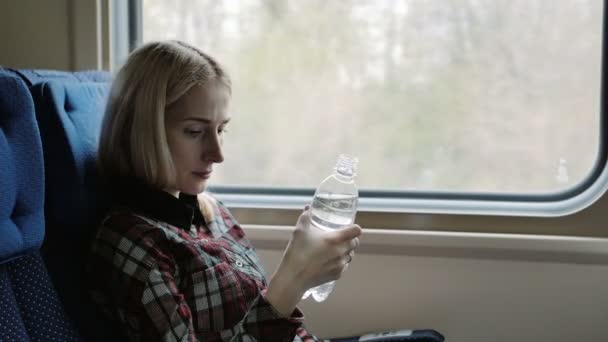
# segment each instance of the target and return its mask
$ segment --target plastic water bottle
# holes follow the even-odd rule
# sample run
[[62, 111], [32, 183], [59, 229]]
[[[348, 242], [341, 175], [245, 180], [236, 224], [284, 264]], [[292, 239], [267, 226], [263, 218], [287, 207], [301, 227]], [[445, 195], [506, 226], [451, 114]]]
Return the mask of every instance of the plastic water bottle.
[[[314, 226], [326, 230], [338, 229], [354, 222], [358, 204], [358, 190], [354, 180], [358, 159], [347, 155], [341, 154], [338, 159], [334, 171], [331, 175], [321, 182], [315, 193], [312, 204], [312, 213], [311, 220]], [[332, 281], [307, 290], [303, 297], [304, 300], [311, 295], [318, 302], [325, 301], [334, 288], [336, 281]]]

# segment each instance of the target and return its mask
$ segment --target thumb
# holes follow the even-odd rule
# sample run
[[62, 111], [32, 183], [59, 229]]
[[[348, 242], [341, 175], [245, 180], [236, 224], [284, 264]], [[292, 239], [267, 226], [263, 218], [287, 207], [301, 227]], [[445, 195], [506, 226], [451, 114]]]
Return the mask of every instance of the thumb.
[[306, 205], [303, 212], [302, 213], [299, 217], [296, 225], [299, 227], [305, 228], [306, 229], [310, 226], [311, 222], [311, 213], [310, 206]]
[[361, 227], [358, 225], [354, 224], [345, 227], [341, 229], [336, 230], [336, 234], [338, 235], [340, 240], [346, 241], [357, 237], [361, 235], [362, 231]]

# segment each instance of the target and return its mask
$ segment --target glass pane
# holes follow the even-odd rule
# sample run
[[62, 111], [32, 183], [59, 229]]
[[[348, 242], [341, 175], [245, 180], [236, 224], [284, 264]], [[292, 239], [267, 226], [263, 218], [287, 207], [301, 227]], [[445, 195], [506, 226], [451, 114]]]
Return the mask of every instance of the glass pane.
[[274, 0], [144, 0], [144, 41], [174, 38], [188, 41], [219, 59], [228, 69], [233, 79], [234, 93], [230, 112], [234, 118], [225, 139], [226, 160], [214, 175], [214, 185], [249, 185], [275, 187], [315, 187], [331, 170], [339, 153], [352, 153], [360, 158], [358, 183], [362, 189], [518, 193], [550, 193], [567, 189], [582, 181], [594, 167], [599, 148], [601, 50], [603, 1], [591, 0], [343, 0], [337, 1], [315, 0], [298, 1]]

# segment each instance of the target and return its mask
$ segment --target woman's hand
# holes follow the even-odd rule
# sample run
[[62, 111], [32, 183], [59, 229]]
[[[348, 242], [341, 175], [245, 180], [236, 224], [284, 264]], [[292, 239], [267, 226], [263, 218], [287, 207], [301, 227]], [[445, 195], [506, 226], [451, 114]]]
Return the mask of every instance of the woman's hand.
[[286, 316], [290, 315], [305, 291], [312, 287], [340, 278], [354, 255], [354, 251], [358, 246], [361, 229], [358, 225], [352, 224], [336, 230], [326, 231], [311, 225], [311, 210], [307, 206], [299, 218], [293, 235], [285, 251], [280, 264], [271, 278], [266, 295], [267, 299], [278, 311]]
[[328, 231], [318, 228], [311, 223], [311, 210], [307, 207], [300, 217], [293, 235], [285, 251], [281, 264], [293, 272], [303, 292], [310, 288], [339, 278], [352, 258], [352, 254], [359, 243], [358, 237], [361, 233], [361, 228], [357, 225], [347, 225], [342, 228]]

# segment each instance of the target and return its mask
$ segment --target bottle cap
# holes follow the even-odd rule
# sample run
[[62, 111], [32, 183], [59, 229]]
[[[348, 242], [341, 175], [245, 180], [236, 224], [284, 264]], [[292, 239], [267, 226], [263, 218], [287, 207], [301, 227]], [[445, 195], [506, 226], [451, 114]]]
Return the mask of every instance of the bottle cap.
[[337, 173], [349, 177], [353, 177], [356, 175], [356, 171], [358, 162], [358, 158], [347, 154], [340, 154], [337, 161], [335, 169]]

